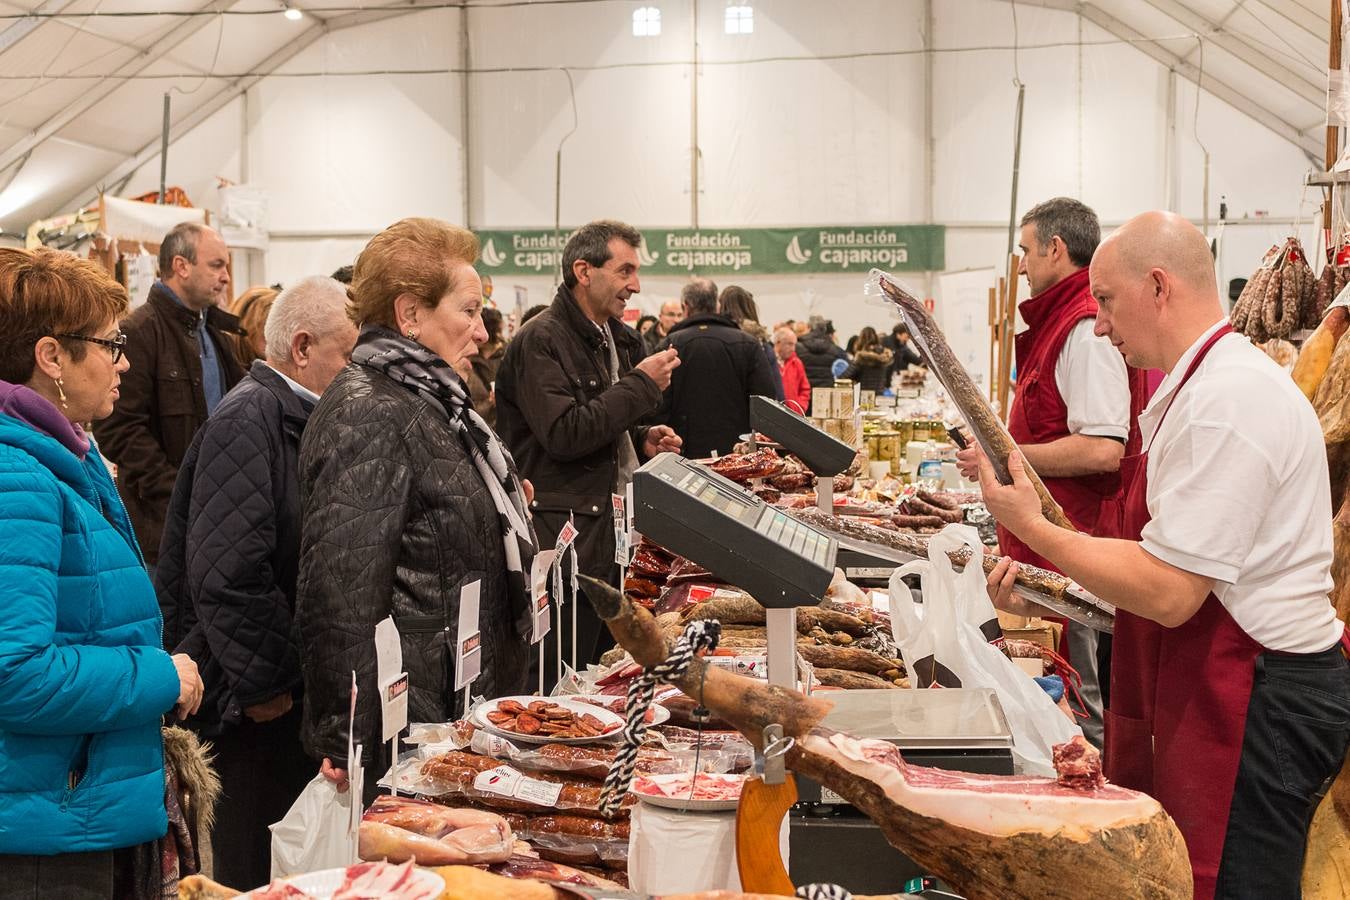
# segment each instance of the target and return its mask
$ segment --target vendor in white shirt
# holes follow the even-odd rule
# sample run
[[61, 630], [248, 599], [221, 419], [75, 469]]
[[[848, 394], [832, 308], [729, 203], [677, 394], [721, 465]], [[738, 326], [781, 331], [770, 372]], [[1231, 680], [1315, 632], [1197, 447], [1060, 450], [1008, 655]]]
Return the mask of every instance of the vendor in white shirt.
[[[1324, 445], [1316, 415], [1287, 374], [1228, 325], [1221, 306], [1208, 242], [1189, 222], [1168, 212], [1137, 216], [1100, 245], [1090, 265], [1091, 289], [1100, 306], [1095, 333], [1108, 337], [1133, 368], [1160, 368], [1168, 375], [1140, 418], [1144, 452], [1121, 462], [1126, 488], [1124, 539], [1097, 538], [1052, 526], [1044, 517], [1018, 454], [1009, 461], [1015, 484], [999, 485], [986, 458], [979, 461], [985, 502], [998, 521], [1079, 584], [1117, 607], [1106, 753], [1107, 776], [1116, 783], [1152, 794], [1176, 820], [1187, 842], [1198, 897], [1297, 897], [1313, 792], [1340, 767], [1350, 740], [1350, 668], [1342, 650], [1346, 633], [1328, 600], [1332, 551], [1330, 490]], [[996, 602], [1010, 611], [1028, 611], [1010, 592], [1013, 565], [1001, 564], [995, 575], [1006, 576]]]

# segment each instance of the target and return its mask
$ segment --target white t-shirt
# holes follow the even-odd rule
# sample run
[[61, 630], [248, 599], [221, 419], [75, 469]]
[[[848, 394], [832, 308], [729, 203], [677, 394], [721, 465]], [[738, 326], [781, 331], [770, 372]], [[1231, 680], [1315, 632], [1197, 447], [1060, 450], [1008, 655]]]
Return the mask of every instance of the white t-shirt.
[[1107, 338], [1093, 335], [1095, 320], [1085, 319], [1076, 324], [1070, 332], [1055, 366], [1055, 382], [1067, 408], [1067, 427], [1071, 434], [1127, 439], [1129, 431], [1130, 397], [1126, 366], [1120, 353]]
[[[1225, 335], [1210, 351], [1183, 390], [1175, 390], [1203, 342], [1222, 325], [1220, 321], [1192, 345], [1168, 375], [1139, 419], [1145, 448], [1149, 448], [1147, 498], [1151, 521], [1142, 532], [1142, 546], [1150, 554], [1182, 570], [1215, 579], [1215, 594], [1239, 626], [1267, 649], [1299, 653], [1323, 652], [1338, 641], [1343, 629], [1329, 601], [1333, 549], [1330, 487], [1322, 431], [1313, 409], [1286, 372], [1239, 334]], [[1159, 420], [1173, 395], [1175, 399], [1159, 427]]]

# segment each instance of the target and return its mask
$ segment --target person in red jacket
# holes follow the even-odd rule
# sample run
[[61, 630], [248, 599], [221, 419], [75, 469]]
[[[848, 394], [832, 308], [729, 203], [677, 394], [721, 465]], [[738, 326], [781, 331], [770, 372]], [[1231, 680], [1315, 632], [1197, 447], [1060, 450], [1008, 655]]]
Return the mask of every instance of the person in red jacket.
[[797, 336], [791, 328], [781, 327], [774, 332], [774, 348], [781, 369], [785, 404], [804, 415], [810, 404], [811, 390], [802, 361], [796, 355]]
[[[1009, 432], [1074, 525], [1088, 534], [1113, 533], [1121, 500], [1120, 459], [1138, 448], [1137, 412], [1143, 407], [1143, 372], [1128, 370], [1119, 352], [1106, 339], [1093, 334], [1098, 305], [1089, 289], [1088, 266], [1101, 238], [1096, 212], [1077, 200], [1059, 197], [1034, 206], [1021, 220], [1019, 273], [1026, 276], [1032, 296], [1018, 306], [1027, 328], [1016, 336], [1017, 385], [1007, 423]], [[1103, 692], [1098, 679], [1098, 633], [1086, 627], [1067, 622], [1061, 651], [1083, 677], [1082, 699], [1089, 716], [1080, 723], [1088, 740], [1100, 748], [1103, 741]], [[1018, 562], [1058, 570], [1000, 524], [998, 532], [1001, 551]], [[965, 476], [976, 477], [974, 452], [965, 452], [958, 457]]]

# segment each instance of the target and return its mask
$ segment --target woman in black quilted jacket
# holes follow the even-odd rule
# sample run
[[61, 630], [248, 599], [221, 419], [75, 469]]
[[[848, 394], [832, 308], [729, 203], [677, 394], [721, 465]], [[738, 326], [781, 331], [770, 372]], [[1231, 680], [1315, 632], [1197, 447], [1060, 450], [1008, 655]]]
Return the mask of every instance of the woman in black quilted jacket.
[[[535, 550], [525, 492], [509, 454], [478, 413], [454, 368], [486, 341], [480, 280], [473, 267], [479, 247], [473, 233], [434, 219], [414, 218], [400, 221], [372, 239], [355, 263], [348, 312], [361, 331], [351, 362], [324, 393], [306, 428], [301, 451], [303, 530], [296, 617], [301, 639], [306, 702], [303, 736], [306, 748], [335, 782], [346, 783], [350, 682], [355, 670], [358, 688], [353, 740], [363, 745], [369, 796], [389, 761], [382, 737], [374, 639], [375, 624], [391, 615], [400, 635], [404, 668], [409, 676], [409, 721], [447, 721], [462, 716], [464, 691], [456, 685], [457, 644], [472, 644], [476, 626], [481, 670], [471, 691], [491, 697], [523, 692], [528, 679], [530, 606], [525, 581]], [[476, 592], [479, 607], [475, 626], [460, 630], [460, 605]]]

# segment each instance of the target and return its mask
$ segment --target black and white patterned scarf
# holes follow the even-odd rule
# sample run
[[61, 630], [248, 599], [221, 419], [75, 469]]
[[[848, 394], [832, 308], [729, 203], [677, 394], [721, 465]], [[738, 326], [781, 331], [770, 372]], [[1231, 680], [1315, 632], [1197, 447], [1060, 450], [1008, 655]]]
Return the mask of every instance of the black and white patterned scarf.
[[509, 453], [496, 434], [473, 408], [466, 389], [451, 366], [428, 348], [387, 328], [368, 325], [362, 332], [352, 355], [352, 361], [381, 373], [444, 408], [453, 431], [459, 436], [490, 494], [497, 512], [507, 570], [508, 595], [514, 620], [520, 627], [527, 620], [530, 609], [525, 567], [535, 556], [537, 543], [525, 505], [524, 494]]

